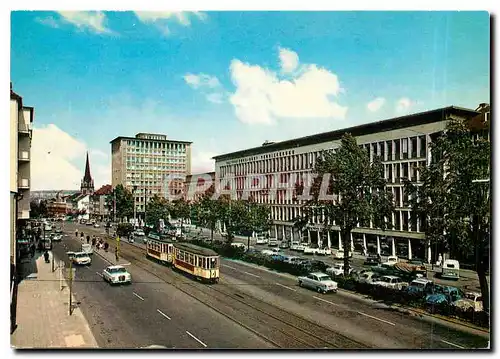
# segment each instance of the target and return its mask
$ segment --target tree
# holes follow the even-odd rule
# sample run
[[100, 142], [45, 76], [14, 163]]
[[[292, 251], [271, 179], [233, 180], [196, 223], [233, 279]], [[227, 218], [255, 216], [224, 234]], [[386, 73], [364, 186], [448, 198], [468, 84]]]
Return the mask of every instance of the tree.
[[310, 188], [310, 196], [302, 206], [303, 214], [294, 220], [296, 226], [303, 229], [314, 217], [328, 229], [333, 227], [335, 223], [340, 229], [341, 236], [344, 249], [344, 275], [348, 276], [351, 231], [359, 225], [366, 226], [371, 220], [375, 227], [384, 230], [390, 226], [389, 219], [394, 209], [392, 194], [387, 191], [382, 162], [377, 157], [371, 162], [366, 150], [358, 146], [354, 137], [346, 133], [341, 140], [340, 147], [335, 150], [323, 151], [317, 160], [313, 172], [317, 176], [312, 182], [311, 186], [307, 187], [302, 182], [297, 184], [296, 189], [303, 197], [305, 188]]
[[167, 203], [165, 199], [156, 195], [150, 199], [147, 205], [146, 210], [146, 225], [152, 225], [158, 232], [160, 220], [166, 220], [168, 216], [168, 210]]
[[173, 201], [169, 206], [168, 209], [170, 214], [172, 218], [179, 219], [181, 220], [181, 229], [182, 231], [184, 219], [185, 220], [189, 218], [190, 218], [191, 213], [190, 204], [186, 201], [183, 199]]
[[[106, 205], [110, 212], [114, 215], [119, 219], [123, 219], [124, 217], [131, 218], [133, 214], [134, 199], [132, 193], [120, 184], [115, 187], [111, 193], [106, 196]], [[115, 205], [115, 199], [116, 201], [116, 213], [114, 213]]]
[[198, 221], [201, 226], [205, 226], [210, 229], [211, 233], [211, 241], [213, 241], [213, 235], [218, 221], [220, 216], [220, 203], [216, 200], [212, 199], [212, 193], [205, 193], [195, 204], [197, 215], [198, 213]]
[[427, 238], [436, 243], [442, 244], [453, 255], [465, 255], [474, 253], [476, 269], [482, 294], [484, 311], [489, 315], [489, 290], [486, 275], [489, 265], [489, 249], [491, 217], [491, 202], [489, 191], [491, 148], [489, 140], [489, 124], [476, 118], [467, 121], [455, 119], [449, 121], [445, 130], [430, 143], [431, 162], [428, 167], [420, 168], [421, 186], [406, 181], [405, 186], [410, 196], [409, 202], [413, 212], [423, 219]]
[[248, 217], [247, 221], [248, 225], [247, 244], [248, 249], [250, 249], [250, 237], [252, 233], [257, 232], [261, 232], [269, 230], [271, 223], [270, 214], [271, 216], [271, 210], [269, 206], [262, 204], [256, 204], [252, 199], [247, 203], [248, 209]]
[[43, 218], [48, 216], [48, 213], [47, 204], [45, 200], [38, 201], [34, 200], [30, 202], [30, 216], [33, 218]]
[[132, 234], [134, 230], [134, 226], [130, 223], [119, 223], [117, 226], [116, 232], [117, 236], [122, 237], [128, 237]]

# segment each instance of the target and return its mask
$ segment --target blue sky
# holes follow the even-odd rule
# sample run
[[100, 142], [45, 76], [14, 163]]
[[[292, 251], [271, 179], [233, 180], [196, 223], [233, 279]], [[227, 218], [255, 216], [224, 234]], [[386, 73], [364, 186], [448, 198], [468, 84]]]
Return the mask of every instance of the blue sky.
[[[26, 105], [35, 107], [35, 124], [32, 181], [35, 189], [76, 188], [83, 174], [85, 152], [90, 150], [92, 170], [97, 187], [110, 182], [110, 140], [120, 135], [132, 136], [139, 132], [165, 133], [172, 139], [193, 141], [193, 172], [200, 172], [213, 168], [210, 156], [259, 145], [266, 140], [281, 140], [450, 105], [474, 108], [481, 102], [490, 102], [490, 28], [488, 12], [219, 12], [185, 13], [83, 12], [79, 13], [35, 12], [13, 12], [11, 18], [11, 78], [14, 90], [22, 96]], [[51, 163], [52, 176], [47, 176], [47, 160]]]

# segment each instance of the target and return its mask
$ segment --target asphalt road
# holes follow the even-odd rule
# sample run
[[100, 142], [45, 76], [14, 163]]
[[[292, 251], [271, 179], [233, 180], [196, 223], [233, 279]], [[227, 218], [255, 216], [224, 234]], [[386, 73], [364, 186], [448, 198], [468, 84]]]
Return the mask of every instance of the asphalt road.
[[[107, 348], [138, 348], [153, 345], [160, 345], [168, 347], [196, 349], [211, 348], [273, 348], [271, 344], [185, 294], [132, 264], [127, 267], [132, 276], [133, 283], [129, 285], [111, 287], [108, 283], [104, 282], [100, 274], [104, 268], [110, 264], [94, 253], [91, 266], [76, 268], [76, 276], [73, 288], [78, 304], [90, 325], [100, 347]], [[81, 242], [74, 237], [74, 227], [65, 224], [68, 234], [61, 243], [55, 243], [53, 250], [57, 257], [65, 259], [66, 267], [70, 265], [65, 252], [79, 250]]]
[[[340, 293], [334, 294], [320, 295], [297, 286], [296, 279], [235, 262], [223, 260], [221, 270], [221, 280], [220, 285], [242, 296], [250, 297], [269, 303], [279, 303], [279, 306], [356, 340], [367, 343], [373, 347], [382, 348], [436, 348], [449, 349], [486, 347], [487, 343], [486, 339], [434, 324], [430, 324], [406, 315], [391, 311], [382, 306], [377, 306]], [[85, 232], [94, 233], [103, 233], [103, 230], [80, 226]], [[144, 245], [138, 239], [133, 246], [145, 249]], [[123, 244], [121, 251], [125, 254], [129, 247]], [[65, 225], [72, 228], [74, 238], [74, 225]], [[143, 276], [149, 275], [145, 271]]]

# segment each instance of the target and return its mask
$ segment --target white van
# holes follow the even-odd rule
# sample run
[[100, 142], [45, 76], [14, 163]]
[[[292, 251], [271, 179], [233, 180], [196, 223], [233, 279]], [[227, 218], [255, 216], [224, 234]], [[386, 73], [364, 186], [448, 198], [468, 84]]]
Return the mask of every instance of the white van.
[[441, 277], [444, 279], [448, 279], [457, 280], [459, 279], [459, 275], [460, 267], [458, 260], [448, 259], [446, 260], [445, 260], [442, 266], [442, 270]]

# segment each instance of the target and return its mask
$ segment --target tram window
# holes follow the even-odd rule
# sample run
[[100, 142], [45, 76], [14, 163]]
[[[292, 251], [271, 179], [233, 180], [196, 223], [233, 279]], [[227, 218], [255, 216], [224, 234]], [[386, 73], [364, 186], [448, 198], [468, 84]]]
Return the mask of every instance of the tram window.
[[202, 266], [201, 264], [202, 268], [206, 269], [206, 258], [201, 258], [202, 260]]
[[198, 257], [196, 256], [194, 256], [194, 265], [198, 267], [199, 265], [198, 261]]
[[210, 269], [212, 269], [216, 268], [216, 258], [210, 258]]
[[189, 254], [189, 263], [192, 265], [194, 265], [194, 259], [192, 254]]

